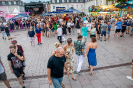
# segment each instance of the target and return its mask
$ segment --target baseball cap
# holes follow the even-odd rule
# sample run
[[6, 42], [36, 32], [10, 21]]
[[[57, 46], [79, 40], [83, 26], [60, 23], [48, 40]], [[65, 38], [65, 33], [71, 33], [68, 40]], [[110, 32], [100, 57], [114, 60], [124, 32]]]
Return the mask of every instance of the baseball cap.
[[13, 44], [18, 43], [16, 42], [18, 41], [14, 40], [10, 42]]

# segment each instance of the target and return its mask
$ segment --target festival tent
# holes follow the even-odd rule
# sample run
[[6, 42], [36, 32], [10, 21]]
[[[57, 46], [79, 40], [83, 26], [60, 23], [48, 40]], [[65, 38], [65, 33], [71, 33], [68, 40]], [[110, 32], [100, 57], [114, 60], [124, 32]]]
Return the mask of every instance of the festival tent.
[[73, 13], [81, 13], [81, 12], [75, 9], [73, 9], [72, 7], [66, 10], [67, 11], [73, 11]]
[[18, 15], [12, 18], [9, 19], [13, 19], [26, 17], [30, 17], [30, 16], [23, 14], [18, 14]]
[[15, 8], [12, 14], [10, 15], [17, 15], [21, 12], [19, 11]]

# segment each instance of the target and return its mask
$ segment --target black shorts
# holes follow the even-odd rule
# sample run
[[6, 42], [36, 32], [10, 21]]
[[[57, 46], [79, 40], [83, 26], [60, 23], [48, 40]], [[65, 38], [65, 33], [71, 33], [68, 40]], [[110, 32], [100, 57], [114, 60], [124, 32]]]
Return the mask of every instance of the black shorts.
[[101, 31], [97, 31], [97, 34], [101, 34]]
[[116, 29], [115, 33], [119, 33], [121, 30], [122, 29]]
[[5, 72], [4, 72], [0, 74], [0, 80], [4, 81], [7, 80], [7, 77]]
[[16, 77], [19, 78], [23, 73], [23, 67], [20, 68], [14, 69], [13, 70], [13, 71]]
[[26, 65], [25, 66], [25, 61], [22, 61], [22, 66], [25, 67]]
[[126, 30], [127, 29], [122, 29], [121, 31], [123, 34]]
[[90, 39], [92, 37], [96, 37], [96, 35], [90, 35]]

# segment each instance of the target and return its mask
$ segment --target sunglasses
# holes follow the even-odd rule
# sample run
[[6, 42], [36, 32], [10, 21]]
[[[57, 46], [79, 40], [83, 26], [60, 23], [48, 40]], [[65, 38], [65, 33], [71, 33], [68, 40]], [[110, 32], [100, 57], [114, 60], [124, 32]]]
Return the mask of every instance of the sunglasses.
[[64, 54], [61, 54], [58, 52], [62, 57]]

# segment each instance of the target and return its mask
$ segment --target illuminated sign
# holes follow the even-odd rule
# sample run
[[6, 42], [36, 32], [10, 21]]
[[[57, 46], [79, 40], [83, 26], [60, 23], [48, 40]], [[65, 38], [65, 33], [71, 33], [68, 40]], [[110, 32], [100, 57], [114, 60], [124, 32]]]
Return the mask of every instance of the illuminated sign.
[[61, 12], [65, 10], [65, 7], [56, 7], [56, 12]]

